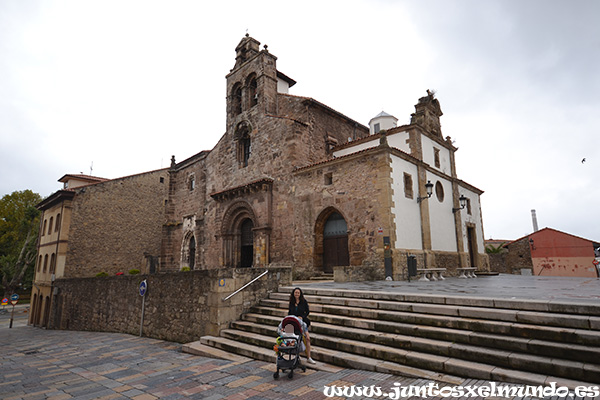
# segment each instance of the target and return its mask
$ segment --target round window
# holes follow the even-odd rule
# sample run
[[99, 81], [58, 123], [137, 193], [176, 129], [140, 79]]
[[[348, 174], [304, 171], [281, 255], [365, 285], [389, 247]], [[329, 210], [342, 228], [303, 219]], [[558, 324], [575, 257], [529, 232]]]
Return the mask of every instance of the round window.
[[437, 198], [440, 202], [443, 202], [444, 198], [444, 191], [443, 186], [440, 181], [437, 181], [435, 187], [435, 191]]

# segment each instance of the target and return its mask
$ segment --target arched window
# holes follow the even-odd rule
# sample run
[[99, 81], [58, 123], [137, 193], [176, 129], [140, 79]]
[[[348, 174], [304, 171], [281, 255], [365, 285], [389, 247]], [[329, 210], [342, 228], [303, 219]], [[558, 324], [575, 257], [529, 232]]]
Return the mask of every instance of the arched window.
[[242, 111], [242, 88], [240, 84], [238, 83], [233, 87], [232, 94], [232, 111], [234, 115], [239, 115]]
[[47, 220], [44, 220], [42, 231], [42, 236], [44, 236], [46, 232], [47, 224]]
[[242, 164], [244, 167], [248, 166], [249, 156], [250, 158], [251, 146], [251, 142], [250, 138], [248, 134], [247, 134], [241, 139], [240, 143], [242, 155]]
[[57, 214], [55, 227], [55, 231], [58, 232], [60, 228], [61, 220], [61, 213]]
[[53, 219], [53, 217], [50, 217], [49, 223], [48, 226], [48, 231], [47, 231], [49, 235], [52, 233]]
[[55, 273], [56, 265], [56, 256], [54, 253], [51, 255], [50, 266], [50, 273], [53, 274]]
[[44, 260], [43, 271], [41, 272], [46, 273], [48, 265], [48, 256], [47, 253], [44, 257]]
[[43, 259], [42, 255], [39, 256], [38, 265], [38, 269], [37, 267], [38, 272], [41, 272], [42, 268], [42, 263]]
[[248, 125], [242, 122], [238, 127], [234, 137], [237, 141], [237, 155], [238, 161], [241, 167], [247, 167], [251, 153], [251, 146], [250, 129]]

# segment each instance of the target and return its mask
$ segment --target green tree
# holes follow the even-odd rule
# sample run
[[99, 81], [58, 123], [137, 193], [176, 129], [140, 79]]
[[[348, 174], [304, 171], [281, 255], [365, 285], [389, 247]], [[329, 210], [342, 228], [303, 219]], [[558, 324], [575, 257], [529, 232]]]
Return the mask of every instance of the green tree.
[[22, 284], [30, 288], [33, 278], [36, 252], [36, 247], [39, 230], [40, 211], [34, 206], [43, 200], [40, 195], [29, 190], [16, 191], [11, 194], [3, 196], [0, 202], [0, 284], [5, 296], [12, 293]]

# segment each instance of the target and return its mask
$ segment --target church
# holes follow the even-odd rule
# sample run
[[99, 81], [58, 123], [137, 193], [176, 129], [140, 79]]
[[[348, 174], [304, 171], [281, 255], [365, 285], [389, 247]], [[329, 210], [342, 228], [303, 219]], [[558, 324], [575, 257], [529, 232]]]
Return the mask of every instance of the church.
[[204, 269], [291, 266], [295, 280], [331, 273], [343, 279], [406, 279], [407, 257], [413, 256], [419, 268], [446, 268], [449, 275], [456, 274], [456, 268], [472, 267], [487, 271], [489, 262], [484, 250], [480, 197], [482, 191], [456, 177], [455, 148], [450, 137], [443, 138], [440, 121], [441, 105], [430, 90], [418, 100], [408, 125], [397, 126], [397, 119], [383, 111], [366, 126], [312, 98], [292, 95], [288, 91], [297, 82], [276, 69], [276, 56], [247, 34], [235, 48], [235, 63], [226, 78], [226, 131], [214, 148], [177, 163], [174, 156], [169, 168], [111, 180], [79, 175], [66, 175], [60, 180], [66, 186], [38, 205], [43, 212], [35, 280], [38, 299], [47, 298], [55, 278], [95, 276], [101, 271], [111, 275], [134, 268], [146, 273]]
[[481, 190], [456, 178], [455, 149], [449, 137], [443, 138], [440, 124], [441, 106], [432, 92], [419, 99], [409, 125], [396, 127], [396, 118], [383, 112], [371, 120], [368, 127], [311, 98], [288, 94], [295, 81], [276, 69], [277, 58], [252, 37], [245, 36], [236, 48], [235, 66], [227, 76], [227, 109], [226, 132], [213, 149], [171, 166], [169, 191], [162, 237], [160, 268], [167, 271], [188, 268], [293, 266], [295, 278], [306, 278], [323, 273], [332, 273], [335, 266], [374, 270], [374, 276], [384, 277], [384, 248], [391, 250], [392, 278], [402, 279], [407, 255], [415, 255], [419, 268], [444, 267], [449, 271], [470, 266], [487, 269], [480, 204]]

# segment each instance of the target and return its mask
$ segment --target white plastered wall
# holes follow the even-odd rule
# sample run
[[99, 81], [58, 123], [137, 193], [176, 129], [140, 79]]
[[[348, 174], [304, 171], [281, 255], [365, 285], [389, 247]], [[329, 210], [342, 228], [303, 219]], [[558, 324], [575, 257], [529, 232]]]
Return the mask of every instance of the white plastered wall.
[[[427, 178], [434, 185], [432, 197], [427, 200], [424, 200], [425, 204], [429, 209], [432, 250], [443, 251], [457, 251], [456, 233], [454, 215], [452, 211], [453, 206], [452, 189], [452, 185], [450, 181], [434, 174], [428, 173]], [[442, 201], [439, 200], [436, 192], [436, 185], [439, 181], [443, 188], [444, 196]]]
[[[424, 135], [421, 135], [422, 141], [422, 147], [423, 161], [428, 164], [432, 167], [442, 172], [447, 175], [451, 175], [452, 169], [451, 171], [450, 153], [448, 149]], [[439, 149], [440, 167], [436, 167], [435, 163], [434, 148]]]
[[477, 247], [478, 253], [482, 254], [485, 253], [481, 210], [480, 197], [478, 194], [466, 188], [459, 187], [459, 196], [463, 195], [470, 200], [471, 208], [471, 214], [468, 214], [468, 210], [466, 206], [461, 212], [461, 230], [463, 238], [463, 247], [462, 251], [468, 252], [467, 223], [475, 225], [475, 230], [477, 238]]
[[[380, 138], [379, 136], [371, 138], [373, 139], [333, 152], [335, 157], [339, 157], [354, 153], [360, 151], [379, 146], [380, 142]], [[396, 148], [410, 154], [410, 148], [407, 142], [406, 142], [409, 137], [409, 133], [404, 131], [391, 134], [387, 136], [388, 145], [391, 147]]]
[[[392, 214], [396, 228], [396, 239], [395, 248], [402, 249], [409, 249], [422, 250], [422, 238], [420, 212], [419, 205], [416, 200], [418, 196], [418, 173], [417, 166], [396, 156], [392, 156], [392, 179], [393, 199]], [[413, 197], [408, 199], [405, 195], [404, 184], [404, 173], [411, 174], [413, 185]]]

